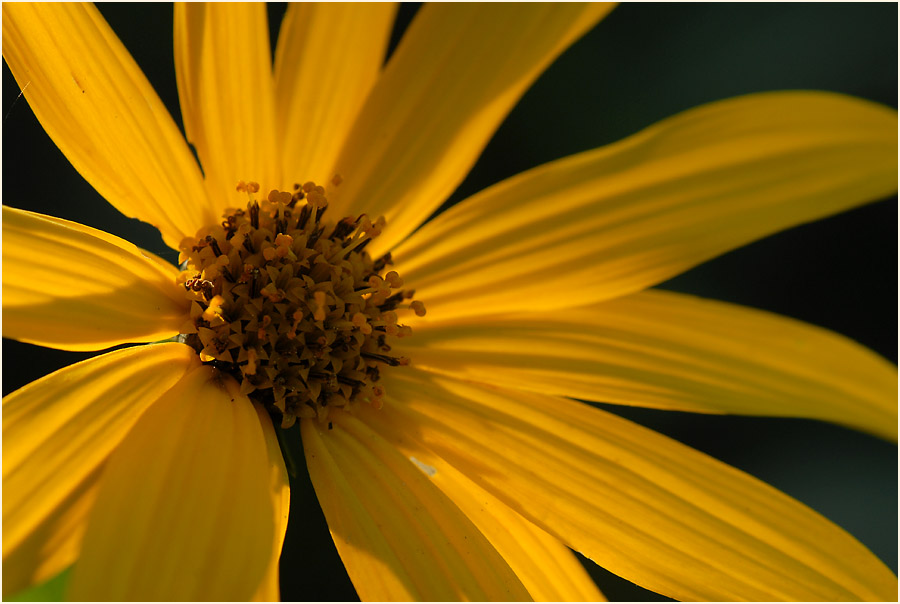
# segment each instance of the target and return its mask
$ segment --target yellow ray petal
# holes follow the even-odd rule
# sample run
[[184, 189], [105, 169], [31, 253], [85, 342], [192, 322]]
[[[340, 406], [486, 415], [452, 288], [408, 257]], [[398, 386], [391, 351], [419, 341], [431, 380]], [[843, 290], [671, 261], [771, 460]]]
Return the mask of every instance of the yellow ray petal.
[[476, 3], [425, 5], [416, 16], [368, 98], [335, 164], [335, 171], [343, 176], [343, 185], [328, 193], [336, 215], [385, 215], [388, 229], [373, 244], [373, 255], [389, 249], [426, 219], [463, 180], [497, 127], [530, 84], [563, 51], [608, 12], [612, 5], [541, 3], [514, 5]]
[[303, 420], [301, 426], [304, 449], [311, 478], [337, 548], [360, 597], [364, 600], [528, 600], [528, 594], [499, 554], [454, 504], [449, 500], [408, 460], [362, 422], [347, 413], [333, 411], [331, 431], [311, 420]]
[[40, 586], [71, 566], [77, 558], [88, 515], [96, 496], [96, 488], [102, 468], [98, 468], [62, 501], [56, 511], [32, 529], [27, 538], [3, 558], [3, 598], [20, 597], [24, 589]]
[[521, 516], [488, 492], [481, 488], [435, 454], [412, 435], [404, 432], [390, 422], [385, 415], [363, 404], [358, 411], [359, 417], [369, 426], [421, 469], [435, 485], [451, 499], [485, 536], [503, 557], [535, 601], [601, 601], [605, 599], [578, 560], [561, 542]]
[[396, 10], [396, 3], [348, 3], [293, 3], [289, 5], [281, 25], [275, 57], [275, 87], [277, 118], [280, 130], [286, 134], [278, 143], [284, 178], [303, 182], [311, 180], [327, 186], [333, 176], [334, 162], [359, 110], [381, 70]]
[[186, 136], [195, 147], [203, 169], [210, 198], [218, 202], [220, 210], [246, 201], [235, 201], [235, 186], [238, 181], [256, 181], [262, 185], [264, 196], [271, 188], [281, 186], [275, 150], [281, 142], [275, 140], [273, 80], [266, 10], [264, 3], [177, 3], [175, 7], [174, 30], [176, 76]]
[[197, 357], [187, 346], [171, 343], [130, 348], [105, 354], [59, 370], [16, 391], [4, 398], [2, 404], [3, 466], [2, 470], [4, 493], [2, 504], [3, 529], [4, 595], [49, 578], [73, 562], [99, 469], [145, 409], [177, 382], [189, 368], [199, 364]]
[[265, 436], [253, 404], [241, 394], [233, 381], [224, 383], [212, 368], [204, 365], [192, 371], [145, 412], [107, 462], [84, 538], [81, 553], [73, 571], [68, 597], [74, 600], [247, 600], [257, 592], [270, 563], [275, 532], [270, 466]]
[[287, 525], [290, 506], [290, 498], [289, 479], [275, 431], [269, 414], [258, 404], [254, 406], [264, 433], [269, 461], [271, 488], [270, 494], [273, 505], [275, 528], [272, 555], [263, 581], [253, 598], [253, 601], [280, 601], [279, 561]]
[[887, 196], [897, 188], [897, 113], [891, 109], [849, 97], [822, 92], [782, 92], [751, 95], [705, 105], [677, 115], [616, 144], [547, 164], [493, 186], [447, 211], [418, 231], [393, 254], [398, 269], [433, 315], [477, 314], [518, 310], [546, 310], [584, 305], [644, 289], [724, 252], [783, 229]]
[[896, 600], [897, 580], [887, 567], [851, 536], [804, 505], [744, 473], [636, 424], [571, 400], [484, 387], [409, 370], [384, 376], [388, 396], [382, 411], [389, 421], [418, 436], [431, 450], [515, 510], [605, 568], [648, 589], [681, 600]]
[[415, 337], [398, 341], [395, 352], [412, 359], [417, 367], [453, 376], [513, 388], [590, 400], [695, 412], [804, 417], [839, 423], [897, 440], [897, 370], [892, 364], [851, 340], [812, 325], [749, 308], [658, 290], [650, 290], [592, 306], [567, 310], [476, 318], [417, 326]]
[[70, 350], [96, 350], [122, 343], [159, 341], [175, 335], [187, 317], [189, 303], [174, 283], [179, 270], [170, 264], [122, 239], [77, 223], [3, 206], [2, 286], [3, 336], [30, 343]]
[[[3, 4], [3, 55], [41, 125], [73, 165], [94, 188], [126, 216], [138, 218], [159, 228], [167, 244], [175, 250], [180, 240], [215, 218], [207, 205], [201, 174], [176, 125], [142, 72], [97, 10], [89, 4], [35, 3]], [[35, 183], [37, 190], [47, 183]]]

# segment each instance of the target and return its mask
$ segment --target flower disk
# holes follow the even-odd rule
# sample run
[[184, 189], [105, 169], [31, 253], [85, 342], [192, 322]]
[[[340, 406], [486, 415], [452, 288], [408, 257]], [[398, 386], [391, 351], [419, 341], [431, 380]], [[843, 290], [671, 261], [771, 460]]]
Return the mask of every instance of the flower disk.
[[236, 378], [243, 393], [282, 415], [282, 427], [290, 427], [299, 416], [327, 420], [330, 409], [365, 401], [379, 409], [384, 392], [379, 383], [379, 365], [407, 365], [408, 359], [389, 355], [388, 336], [405, 337], [412, 333], [410, 327], [398, 324], [397, 310], [411, 310], [422, 316], [426, 310], [420, 301], [410, 301], [414, 292], [401, 290], [403, 281], [394, 270], [381, 277], [380, 272], [391, 263], [390, 254], [374, 261], [363, 248], [383, 230], [383, 217], [373, 222], [366, 216], [344, 218], [331, 226], [321, 219], [328, 206], [324, 188], [311, 182], [294, 185], [293, 193], [274, 190], [261, 203], [256, 200], [259, 184], [241, 182], [236, 189], [250, 197], [245, 209], [227, 209], [222, 222], [180, 242], [182, 270], [178, 280], [191, 300], [191, 319], [183, 326], [180, 338], [198, 352], [201, 360]]

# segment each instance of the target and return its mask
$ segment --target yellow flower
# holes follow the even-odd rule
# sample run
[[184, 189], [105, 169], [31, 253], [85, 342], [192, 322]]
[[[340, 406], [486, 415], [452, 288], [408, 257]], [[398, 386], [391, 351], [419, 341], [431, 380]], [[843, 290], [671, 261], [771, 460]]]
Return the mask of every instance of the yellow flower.
[[12, 594], [74, 565], [67, 595], [74, 599], [278, 599], [278, 559], [288, 515], [288, 481], [271, 416], [299, 423], [309, 473], [347, 571], [362, 599], [601, 599], [568, 547], [649, 590], [682, 599], [896, 599], [897, 578], [863, 546], [814, 511], [736, 469], [574, 398], [687, 411], [811, 417], [897, 439], [896, 371], [890, 364], [845, 338], [787, 318], [647, 287], [758, 237], [889, 195], [897, 182], [897, 114], [872, 103], [828, 93], [794, 92], [759, 94], [705, 105], [671, 118], [619, 143], [540, 166], [474, 195], [420, 227], [462, 180], [507, 112], [547, 64], [610, 10], [605, 5], [436, 5], [423, 7], [386, 67], [381, 64], [395, 9], [389, 5], [291, 5], [283, 23], [271, 76], [266, 16], [261, 5], [179, 5], [175, 13], [176, 70], [185, 128], [203, 172], [149, 83], [92, 6], [3, 4], [3, 53], [37, 118], [79, 172], [121, 212], [153, 224], [188, 265], [185, 272], [114, 236], [72, 222], [3, 207], [3, 336], [67, 350], [98, 350], [120, 344], [174, 341], [119, 349], [60, 370], [15, 392], [3, 400], [3, 593]]

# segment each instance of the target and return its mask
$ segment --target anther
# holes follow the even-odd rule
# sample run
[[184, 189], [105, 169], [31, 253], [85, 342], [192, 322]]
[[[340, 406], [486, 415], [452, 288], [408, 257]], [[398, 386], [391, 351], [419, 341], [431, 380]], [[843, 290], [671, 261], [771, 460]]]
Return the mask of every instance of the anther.
[[398, 366], [408, 364], [408, 360], [403, 357], [396, 357], [363, 351], [360, 353], [362, 357], [382, 362], [387, 364], [390, 366]]
[[259, 229], [259, 207], [258, 203], [254, 201], [249, 208], [249, 210], [251, 225], [254, 229]]
[[374, 262], [373, 266], [373, 270], [379, 272], [384, 269], [388, 265], [393, 265], [390, 251], [383, 256]]
[[401, 292], [399, 292], [394, 294], [389, 297], [382, 303], [378, 306], [380, 310], [385, 311], [394, 310], [404, 298], [404, 294]]
[[222, 252], [220, 248], [216, 239], [209, 235], [207, 235], [205, 239], [208, 244], [213, 250], [213, 251], [217, 257], [221, 256]]
[[347, 217], [338, 222], [329, 238], [333, 240], [342, 240], [356, 228], [357, 224], [352, 218]]
[[260, 290], [260, 272], [258, 268], [253, 267], [250, 274], [250, 297], [253, 298], [259, 296]]
[[299, 230], [304, 230], [311, 214], [310, 206], [307, 205], [302, 208], [298, 219], [296, 228]]

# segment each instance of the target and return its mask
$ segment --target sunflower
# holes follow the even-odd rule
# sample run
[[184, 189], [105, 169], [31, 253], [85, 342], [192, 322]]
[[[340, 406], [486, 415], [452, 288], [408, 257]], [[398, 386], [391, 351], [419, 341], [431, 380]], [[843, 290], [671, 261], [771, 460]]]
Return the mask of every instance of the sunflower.
[[308, 471], [348, 574], [363, 599], [601, 599], [566, 544], [626, 579], [680, 599], [895, 599], [897, 578], [863, 546], [818, 514], [761, 482], [679, 443], [574, 399], [703, 412], [811, 417], [896, 439], [896, 372], [890, 364], [845, 338], [768, 313], [647, 288], [716, 255], [770, 233], [889, 195], [896, 189], [896, 113], [871, 103], [829, 93], [767, 93], [723, 101], [681, 113], [619, 143], [546, 164], [495, 185], [425, 222], [461, 181], [504, 116], [545, 66], [610, 10], [604, 5], [438, 5], [422, 8], [387, 65], [381, 65], [394, 7], [291, 6], [281, 27], [272, 75], [265, 11], [259, 5], [177, 6], [175, 16], [176, 71], [187, 139], [195, 146], [199, 166], [155, 93], [99, 13], [91, 5], [3, 5], [3, 54], [43, 127], [80, 173], [120, 211], [155, 225], [182, 265], [180, 269], [110, 234], [68, 221], [3, 207], [3, 336], [67, 350], [94, 350], [136, 342], [49, 375], [3, 399], [4, 594], [44, 580], [74, 564], [67, 595], [74, 599], [274, 599], [290, 494], [279, 440], [301, 437]]

